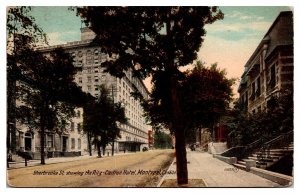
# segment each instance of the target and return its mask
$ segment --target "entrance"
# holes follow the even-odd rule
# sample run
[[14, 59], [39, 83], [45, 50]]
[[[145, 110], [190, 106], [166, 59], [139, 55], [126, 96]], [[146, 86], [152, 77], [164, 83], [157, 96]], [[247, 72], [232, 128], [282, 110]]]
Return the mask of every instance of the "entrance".
[[67, 141], [68, 137], [63, 137], [62, 140], [62, 151], [65, 152], [67, 151]]
[[24, 141], [25, 145], [24, 144], [25, 148], [25, 151], [31, 151], [32, 149], [32, 138], [31, 133], [25, 133]]

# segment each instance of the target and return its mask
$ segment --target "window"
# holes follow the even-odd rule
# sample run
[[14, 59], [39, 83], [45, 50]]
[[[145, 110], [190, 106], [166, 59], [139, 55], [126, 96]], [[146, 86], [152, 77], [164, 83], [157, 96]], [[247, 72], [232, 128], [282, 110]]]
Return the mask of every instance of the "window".
[[99, 72], [99, 69], [98, 68], [94, 68], [94, 72], [97, 73]]
[[87, 68], [87, 72], [90, 73], [91, 73], [91, 68]]
[[79, 77], [78, 80], [79, 83], [82, 83], [82, 77]]
[[77, 118], [80, 118], [80, 115], [81, 113], [78, 109], [77, 114]]
[[261, 91], [260, 87], [261, 89], [260, 81], [260, 77], [258, 77], [256, 81], [256, 92], [255, 92], [257, 97], [260, 96], [261, 92]]
[[275, 67], [276, 69], [275, 63], [270, 69], [270, 79], [268, 85], [269, 83], [270, 88], [274, 88], [276, 84], [276, 74]]
[[79, 134], [81, 131], [81, 124], [79, 122], [77, 125], [77, 130]]
[[88, 83], [91, 83], [91, 77], [90, 76], [86, 77], [88, 78]]
[[50, 148], [54, 147], [53, 144], [53, 135], [47, 135], [47, 147]]
[[87, 87], [89, 92], [90, 90], [91, 92], [91, 86], [89, 85]]
[[78, 150], [82, 149], [81, 148], [81, 140], [82, 139], [78, 138]]
[[91, 53], [91, 51], [89, 50], [87, 50], [87, 55], [90, 55]]
[[94, 55], [98, 55], [99, 53], [97, 49], [94, 50]]
[[71, 149], [75, 149], [75, 138], [71, 138]]
[[74, 123], [75, 122], [71, 121], [71, 131], [74, 131]]
[[95, 76], [94, 78], [95, 82], [98, 82], [99, 81], [98, 76]]
[[99, 89], [98, 85], [95, 85], [95, 91], [98, 91]]

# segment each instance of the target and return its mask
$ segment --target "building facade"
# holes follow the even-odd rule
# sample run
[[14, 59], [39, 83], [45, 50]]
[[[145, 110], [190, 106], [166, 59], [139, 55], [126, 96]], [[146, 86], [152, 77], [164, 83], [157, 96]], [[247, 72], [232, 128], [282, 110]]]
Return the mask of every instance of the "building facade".
[[281, 12], [273, 23], [252, 55], [246, 63], [244, 72], [241, 77], [241, 81], [238, 90], [240, 96], [239, 98], [240, 102], [245, 110], [252, 114], [265, 110], [268, 106], [268, 101], [272, 95], [278, 95], [280, 91], [284, 90], [284, 89], [293, 87], [293, 71], [294, 67], [293, 60], [293, 12]]
[[[74, 66], [80, 69], [75, 76], [75, 81], [82, 90], [89, 93], [94, 97], [98, 97], [100, 91], [99, 86], [104, 84], [109, 91], [115, 103], [116, 102], [121, 102], [125, 108], [125, 114], [128, 119], [128, 124], [120, 124], [121, 132], [120, 131], [121, 138], [116, 140], [114, 144], [114, 152], [139, 151], [144, 147], [148, 147], [148, 130], [151, 129], [149, 125], [147, 125], [144, 117], [143, 116], [143, 110], [138, 100], [131, 97], [131, 92], [136, 92], [136, 88], [144, 99], [148, 99], [149, 93], [141, 79], [133, 76], [133, 72], [130, 69], [125, 72], [125, 76], [120, 79], [115, 77], [104, 71], [104, 67], [101, 67], [101, 63], [116, 57], [114, 55], [111, 57], [101, 52], [101, 46], [91, 44], [95, 35], [89, 28], [81, 28], [81, 41], [70, 42], [65, 44], [41, 48], [42, 52], [47, 52], [59, 47], [64, 48], [66, 52], [70, 53], [74, 59]], [[106, 150], [110, 152], [112, 146], [109, 145]]]
[[[67, 123], [68, 128], [64, 130], [59, 132], [46, 130], [44, 139], [45, 143], [44, 149], [48, 158], [53, 157], [64, 157], [77, 156], [85, 154], [88, 152], [87, 147], [87, 141], [85, 136], [82, 130], [83, 114], [83, 108], [76, 108], [75, 110], [76, 116], [70, 120], [68, 124]], [[27, 126], [17, 121], [16, 126], [16, 146], [18, 152], [28, 152], [33, 159], [40, 159], [40, 155], [41, 145], [40, 139], [41, 139], [39, 131], [32, 130]]]

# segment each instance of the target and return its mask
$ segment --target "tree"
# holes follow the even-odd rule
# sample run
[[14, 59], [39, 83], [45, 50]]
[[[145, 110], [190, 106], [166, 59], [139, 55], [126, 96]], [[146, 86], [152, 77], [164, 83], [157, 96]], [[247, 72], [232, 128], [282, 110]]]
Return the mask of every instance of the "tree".
[[230, 131], [228, 141], [230, 147], [241, 145], [246, 145], [251, 143], [259, 139], [269, 140], [276, 137], [280, 134], [292, 131], [294, 127], [293, 122], [294, 115], [293, 90], [292, 88], [287, 88], [280, 91], [276, 95], [276, 93], [268, 100], [266, 109], [260, 112], [253, 114], [247, 113], [239, 103], [237, 103], [231, 113], [231, 119], [229, 122]]
[[26, 60], [35, 59], [30, 61], [22, 71], [22, 81], [20, 84], [20, 100], [22, 103], [20, 107], [20, 116], [22, 123], [28, 125], [32, 130], [39, 129], [40, 135], [40, 140], [41, 164], [45, 164], [45, 131], [47, 130], [51, 131], [55, 130], [58, 132], [66, 129], [67, 123], [68, 120], [75, 115], [74, 108], [83, 106], [88, 98], [87, 94], [82, 92], [80, 88], [73, 82], [74, 76], [77, 71], [73, 64], [73, 59], [71, 55], [67, 53], [61, 48], [58, 48], [50, 52], [50, 56], [47, 57], [46, 54], [39, 51], [31, 51]]
[[[106, 71], [116, 76], [121, 77], [124, 75], [124, 71], [135, 65], [135, 75], [145, 79], [148, 76], [152, 76], [155, 90], [158, 93], [151, 93], [152, 103], [160, 103], [165, 104], [166, 109], [162, 112], [166, 116], [160, 121], [175, 134], [176, 141], [177, 179], [178, 184], [188, 184], [188, 178], [187, 165], [184, 134], [185, 134], [183, 115], [183, 111], [180, 104], [183, 95], [180, 91], [178, 87], [183, 78], [183, 73], [179, 71], [179, 67], [187, 65], [195, 59], [202, 42], [205, 34], [204, 25], [223, 18], [223, 13], [216, 7], [82, 7], [77, 9], [77, 13], [93, 31], [97, 34], [94, 43], [102, 46], [102, 51], [110, 55], [116, 54], [118, 58], [110, 60], [103, 64], [106, 68]], [[158, 87], [163, 84], [167, 85], [164, 88]]]
[[170, 134], [167, 134], [161, 131], [156, 131], [154, 135], [154, 147], [157, 148], [164, 149], [173, 147], [172, 146], [172, 138]]
[[[101, 146], [103, 149], [103, 155], [105, 152], [105, 148], [109, 143], [113, 143], [116, 138], [120, 137], [120, 128], [118, 124], [127, 122], [125, 115], [125, 110], [121, 102], [114, 103], [113, 99], [109, 97], [109, 91], [104, 85], [100, 85], [99, 92], [100, 90], [100, 95], [96, 101], [92, 100], [85, 106], [84, 117], [84, 124], [83, 126], [85, 131], [89, 136], [89, 143], [92, 143], [92, 138], [97, 147], [98, 153], [98, 157], [101, 157]], [[89, 149], [90, 155], [92, 155], [91, 148], [91, 144], [89, 144]]]
[[46, 36], [41, 28], [35, 24], [34, 18], [30, 15], [31, 7], [12, 7], [7, 10], [6, 34], [7, 32], [7, 152], [16, 153], [16, 116], [18, 109], [16, 106], [16, 101], [19, 97], [17, 92], [19, 86], [15, 83], [22, 79], [22, 69], [29, 63], [32, 61], [27, 61], [26, 55], [31, 55], [32, 49], [36, 46], [40, 44], [47, 44]]
[[186, 78], [183, 82], [181, 92], [182, 90], [184, 94], [182, 103], [182, 108], [184, 111], [184, 119], [186, 123], [186, 136], [190, 136], [192, 133], [195, 137], [195, 130], [199, 128], [199, 126], [211, 126], [212, 130], [214, 128], [214, 124], [219, 120], [222, 115], [225, 115], [229, 108], [229, 105], [232, 99], [233, 94], [231, 86], [232, 87], [236, 79], [230, 79], [226, 78], [226, 73], [225, 69], [218, 68], [217, 63], [213, 64], [209, 67], [205, 67], [203, 62], [197, 61], [195, 66], [192, 70], [187, 72]]

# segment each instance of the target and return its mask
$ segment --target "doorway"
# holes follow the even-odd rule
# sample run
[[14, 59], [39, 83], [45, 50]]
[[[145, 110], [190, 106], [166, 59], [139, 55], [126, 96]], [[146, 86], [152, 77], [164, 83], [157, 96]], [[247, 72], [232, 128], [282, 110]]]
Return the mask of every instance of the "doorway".
[[63, 136], [62, 141], [62, 151], [65, 152], [67, 151], [67, 143], [68, 137]]
[[25, 148], [25, 151], [31, 151], [32, 149], [32, 137], [31, 133], [25, 133], [24, 141], [25, 145], [24, 144]]

